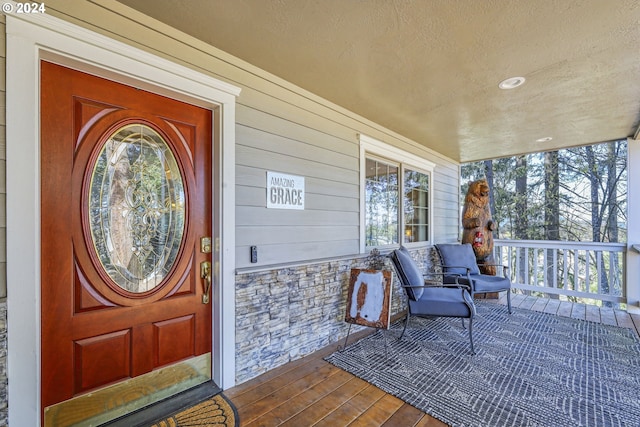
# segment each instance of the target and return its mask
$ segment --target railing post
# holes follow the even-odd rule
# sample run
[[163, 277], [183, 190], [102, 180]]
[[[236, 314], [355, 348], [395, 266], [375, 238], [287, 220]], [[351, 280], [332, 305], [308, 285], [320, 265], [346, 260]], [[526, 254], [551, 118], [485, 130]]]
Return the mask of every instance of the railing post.
[[628, 138], [627, 175], [628, 173], [627, 198], [627, 207], [629, 214], [627, 224], [628, 245], [626, 253], [626, 284], [627, 312], [640, 314], [640, 223], [637, 219], [637, 213], [640, 212], [640, 140], [631, 138]]

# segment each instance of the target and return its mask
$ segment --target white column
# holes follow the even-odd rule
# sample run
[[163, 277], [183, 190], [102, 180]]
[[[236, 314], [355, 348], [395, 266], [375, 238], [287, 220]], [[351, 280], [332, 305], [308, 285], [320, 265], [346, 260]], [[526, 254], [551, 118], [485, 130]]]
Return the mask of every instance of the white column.
[[627, 211], [628, 242], [626, 264], [627, 309], [631, 313], [640, 314], [640, 139], [628, 138], [628, 159], [627, 170], [628, 178]]

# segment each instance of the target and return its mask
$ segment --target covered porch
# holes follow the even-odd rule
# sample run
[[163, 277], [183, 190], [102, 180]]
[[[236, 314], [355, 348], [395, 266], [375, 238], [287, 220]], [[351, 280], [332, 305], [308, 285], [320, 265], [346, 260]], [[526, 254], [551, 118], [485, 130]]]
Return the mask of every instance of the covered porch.
[[[396, 426], [434, 427], [446, 424], [366, 382], [326, 362], [323, 358], [337, 350], [334, 342], [325, 348], [303, 358], [287, 364], [226, 391], [226, 395], [237, 407], [242, 426], [297, 426], [301, 425]], [[512, 297], [512, 306], [517, 310], [534, 310], [556, 316], [578, 319], [631, 329], [638, 336], [640, 332], [640, 316], [623, 310], [532, 296], [515, 293]], [[499, 299], [487, 300], [497, 304], [506, 305], [506, 297], [503, 293]], [[355, 339], [360, 338], [370, 331], [364, 331]]]
[[[5, 224], [0, 226], [0, 315], [0, 344], [7, 349], [0, 357], [0, 424], [44, 426], [41, 394], [46, 378], [42, 357], [60, 357], [40, 346], [44, 328], [40, 310], [50, 302], [42, 298], [49, 258], [43, 248], [46, 215], [56, 214], [41, 207], [41, 188], [51, 178], [41, 173], [40, 133], [41, 62], [50, 62], [209, 110], [214, 127], [209, 158], [212, 168], [209, 232], [194, 248], [202, 256], [210, 257], [213, 280], [194, 268], [190, 291], [197, 308], [206, 303], [199, 296], [211, 292], [210, 340], [203, 352], [210, 360], [205, 372], [239, 408], [241, 425], [443, 425], [439, 421], [322, 360], [346, 336], [344, 285], [350, 269], [361, 266], [371, 246], [365, 240], [367, 166], [372, 163], [395, 169], [397, 178], [419, 174], [428, 184], [415, 194], [415, 205], [428, 212], [418, 224], [424, 232], [419, 242], [403, 236], [405, 218], [399, 211], [395, 239], [382, 243], [388, 247], [408, 243], [414, 255], [427, 263], [433, 244], [457, 241], [460, 229], [460, 165], [464, 162], [574, 146], [628, 137], [628, 242], [612, 247], [563, 247], [563, 243], [499, 242], [500, 258], [512, 266], [515, 307], [633, 329], [637, 336], [640, 311], [640, 224], [631, 220], [640, 209], [640, 136], [637, 131], [640, 84], [625, 78], [637, 71], [638, 55], [629, 55], [640, 38], [636, 23], [640, 8], [633, 0], [623, 0], [616, 9], [606, 2], [570, 5], [558, 14], [556, 1], [543, 6], [517, 1], [506, 14], [498, 4], [439, 5], [422, 2], [393, 2], [355, 7], [349, 2], [282, 2], [192, 1], [177, 7], [174, 1], [91, 0], [79, 3], [49, 0], [44, 13], [8, 13], [0, 19], [6, 49], [0, 49], [0, 59], [5, 61], [6, 120], [0, 124], [0, 140], [6, 124], [6, 149], [0, 141], [0, 173], [6, 164], [6, 185], [0, 191], [0, 207], [6, 210]], [[304, 210], [271, 208], [266, 197], [272, 172], [303, 179], [305, 195]], [[92, 285], [68, 271], [68, 283], [78, 295], [95, 295]], [[504, 78], [518, 75], [523, 88], [506, 92], [497, 84]], [[531, 269], [518, 270], [524, 250], [528, 251]], [[585, 297], [605, 304], [588, 305], [571, 301]], [[123, 363], [123, 379], [139, 375]], [[94, 395], [94, 388], [74, 392], [77, 396]], [[86, 334], [79, 343], [91, 342], [98, 333]], [[567, 21], [573, 23], [571, 40], [566, 40]], [[396, 293], [393, 313], [403, 310]], [[555, 31], [539, 31], [541, 21]], [[93, 104], [85, 110], [88, 118], [95, 113]], [[394, 190], [402, 198], [404, 183]]]

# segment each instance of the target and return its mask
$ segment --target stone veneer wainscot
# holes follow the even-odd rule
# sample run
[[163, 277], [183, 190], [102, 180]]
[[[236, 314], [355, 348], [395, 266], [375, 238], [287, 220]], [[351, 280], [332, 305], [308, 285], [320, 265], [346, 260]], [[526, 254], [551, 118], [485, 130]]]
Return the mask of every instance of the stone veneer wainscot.
[[[367, 268], [371, 260], [364, 256], [355, 258], [314, 262], [304, 265], [254, 271], [239, 272], [236, 277], [236, 383], [239, 384], [277, 367], [305, 356], [345, 338], [349, 325], [344, 322], [350, 268]], [[435, 250], [431, 246], [412, 251], [413, 257], [425, 272], [432, 271]], [[405, 296], [394, 275], [392, 298], [392, 316], [405, 310]], [[352, 332], [363, 329], [354, 325]], [[391, 264], [387, 262], [386, 269], [392, 270]]]

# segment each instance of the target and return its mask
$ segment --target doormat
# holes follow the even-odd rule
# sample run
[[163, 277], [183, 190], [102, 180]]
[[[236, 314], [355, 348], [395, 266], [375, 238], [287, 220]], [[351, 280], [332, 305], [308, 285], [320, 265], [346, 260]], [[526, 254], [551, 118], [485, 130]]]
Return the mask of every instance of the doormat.
[[220, 393], [204, 401], [186, 409], [180, 411], [154, 424], [149, 427], [185, 427], [189, 426], [212, 427], [235, 427], [239, 425], [239, 421], [236, 408], [222, 393]]

